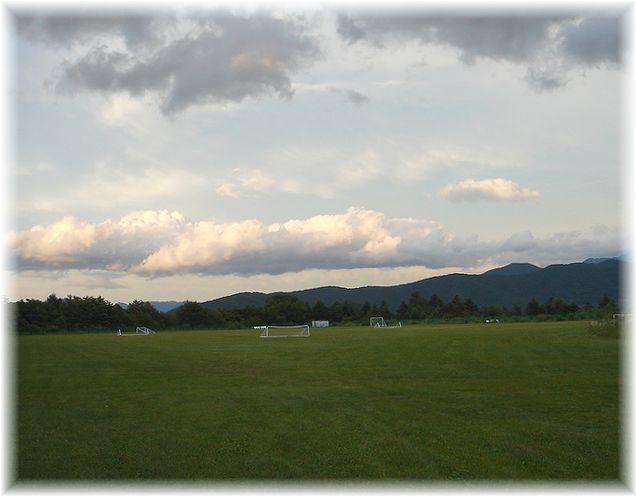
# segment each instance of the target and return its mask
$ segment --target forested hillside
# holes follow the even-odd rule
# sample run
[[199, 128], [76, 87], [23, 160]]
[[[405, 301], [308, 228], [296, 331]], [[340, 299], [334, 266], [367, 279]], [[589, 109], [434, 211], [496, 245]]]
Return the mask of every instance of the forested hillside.
[[[516, 305], [524, 305], [533, 298], [543, 302], [552, 297], [575, 303], [580, 306], [597, 304], [605, 294], [614, 301], [620, 301], [620, 275], [622, 262], [616, 259], [609, 259], [599, 263], [577, 263], [551, 266], [540, 268], [530, 264], [513, 264], [478, 275], [453, 274], [426, 279], [411, 283], [387, 287], [372, 286], [350, 289], [332, 286], [275, 294], [289, 294], [313, 306], [318, 301], [328, 304], [346, 301], [360, 303], [367, 302], [378, 305], [384, 301], [392, 311], [396, 311], [401, 302], [407, 300], [414, 291], [428, 299], [434, 294], [448, 301], [457, 296], [474, 301], [479, 306], [491, 305], [510, 308]], [[233, 295], [205, 302], [206, 307], [212, 309], [224, 309], [239, 308], [246, 305], [263, 306], [270, 294], [249, 292]]]

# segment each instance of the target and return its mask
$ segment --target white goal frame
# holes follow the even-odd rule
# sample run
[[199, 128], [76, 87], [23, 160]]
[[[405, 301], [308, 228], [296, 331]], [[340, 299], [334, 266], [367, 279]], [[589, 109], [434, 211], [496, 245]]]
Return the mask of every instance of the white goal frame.
[[370, 326], [373, 327], [386, 327], [386, 324], [383, 317], [379, 316], [377, 317], [370, 317]]
[[379, 316], [375, 317], [371, 317], [370, 320], [370, 326], [376, 328], [400, 328], [402, 327], [401, 322], [396, 323], [398, 324], [391, 325], [387, 325], [383, 317]]
[[134, 333], [130, 332], [130, 333], [123, 332], [119, 328], [117, 335], [120, 336], [143, 336], [152, 334], [156, 334], [157, 333], [153, 330], [149, 328], [141, 326], [136, 327], [136, 328]]
[[276, 325], [271, 325], [265, 326], [261, 331], [260, 338], [276, 338], [299, 337], [310, 337], [309, 325], [292, 325], [288, 326]]
[[136, 333], [141, 334], [149, 335], [150, 334], [155, 334], [155, 331], [149, 328], [145, 327], [136, 327]]

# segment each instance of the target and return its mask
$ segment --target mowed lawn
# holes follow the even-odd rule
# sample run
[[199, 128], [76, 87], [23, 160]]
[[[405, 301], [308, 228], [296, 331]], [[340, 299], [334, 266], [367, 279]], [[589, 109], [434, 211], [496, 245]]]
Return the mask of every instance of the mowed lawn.
[[620, 340], [590, 335], [587, 322], [533, 324], [426, 325], [389, 329], [356, 327], [313, 330], [310, 338], [260, 339], [254, 330], [169, 332], [143, 337], [118, 337], [114, 334], [41, 335], [16, 337], [15, 457], [18, 480], [49, 479], [165, 479], [431, 480], [620, 480]]

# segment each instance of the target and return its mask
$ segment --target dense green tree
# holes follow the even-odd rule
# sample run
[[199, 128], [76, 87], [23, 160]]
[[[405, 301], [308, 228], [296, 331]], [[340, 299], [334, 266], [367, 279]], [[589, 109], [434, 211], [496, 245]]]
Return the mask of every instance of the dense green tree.
[[566, 303], [562, 300], [558, 298], [550, 297], [544, 305], [544, 313], [551, 315], [560, 315], [572, 313], [576, 312], [578, 309], [578, 305], [571, 303], [573, 304]]
[[396, 316], [398, 319], [402, 319], [402, 320], [410, 318], [410, 309], [408, 304], [404, 301], [402, 301], [398, 307], [396, 312]]
[[503, 313], [501, 308], [495, 305], [487, 305], [483, 307], [482, 307], [480, 312], [482, 316], [486, 317], [490, 317], [493, 318], [499, 316]]
[[138, 326], [144, 326], [153, 328], [155, 327], [159, 327], [163, 324], [165, 320], [160, 312], [153, 307], [151, 303], [138, 300], [135, 300], [128, 305], [127, 312], [131, 325]]
[[50, 294], [47, 298], [45, 302], [46, 311], [50, 324], [56, 328], [63, 329], [67, 326], [63, 308], [64, 303], [63, 299], [59, 298], [54, 294]]
[[266, 301], [264, 307], [267, 323], [272, 324], [298, 324], [309, 321], [310, 307], [295, 296], [283, 294], [278, 294], [269, 297]]
[[608, 316], [618, 312], [618, 307], [614, 301], [605, 294], [600, 301], [598, 307], [599, 311], [604, 315]]
[[472, 299], [469, 298], [464, 301], [464, 311], [465, 315], [478, 315], [479, 313], [479, 308]]
[[28, 299], [26, 300], [21, 300], [17, 302], [17, 320], [19, 328], [25, 330], [37, 330], [50, 328], [48, 319], [50, 317], [45, 304], [39, 300], [33, 299]]
[[523, 313], [523, 309], [520, 305], [516, 304], [517, 305], [513, 305], [511, 312], [512, 315], [517, 316], [521, 316]]
[[344, 301], [342, 306], [343, 320], [346, 321], [353, 321], [356, 316], [356, 311], [355, 307], [352, 303], [348, 301]]
[[328, 309], [326, 305], [319, 299], [314, 305], [311, 311], [312, 320], [328, 320]]
[[378, 315], [384, 317], [385, 319], [389, 319], [393, 316], [386, 302], [385, 301], [381, 301], [381, 302], [377, 309]]
[[408, 303], [409, 313], [409, 318], [416, 319], [420, 319], [425, 317], [425, 309], [427, 304], [420, 294], [420, 293], [416, 291], [410, 294]]
[[193, 328], [201, 328], [209, 326], [209, 316], [206, 308], [199, 303], [195, 302], [187, 301], [176, 310], [176, 318], [178, 325]]
[[439, 317], [442, 313], [444, 306], [444, 301], [435, 293], [428, 299], [428, 311], [432, 317]]
[[459, 317], [464, 315], [464, 305], [461, 299], [458, 295], [455, 295], [453, 299], [447, 304], [442, 307], [442, 314], [448, 317]]
[[543, 307], [540, 304], [536, 299], [537, 298], [532, 298], [528, 303], [526, 306], [526, 310], [525, 311], [526, 315], [531, 316], [535, 316], [544, 313]]
[[515, 304], [510, 311], [490, 304], [480, 308], [470, 299], [463, 300], [457, 295], [447, 304], [435, 293], [427, 301], [417, 292], [413, 292], [406, 301], [402, 301], [394, 314], [385, 301], [379, 303], [342, 301], [337, 301], [328, 306], [318, 300], [312, 307], [292, 295], [279, 294], [270, 296], [262, 307], [250, 306], [231, 309], [209, 309], [198, 303], [188, 301], [173, 312], [163, 313], [156, 310], [150, 303], [139, 300], [133, 300], [125, 310], [118, 305], [114, 305], [101, 297], [79, 297], [71, 295], [61, 299], [52, 293], [45, 301], [33, 299], [21, 300], [13, 304], [15, 311], [15, 321], [20, 332], [44, 332], [62, 330], [116, 329], [131, 326], [198, 328], [248, 327], [265, 324], [295, 324], [306, 323], [312, 320], [328, 320], [334, 323], [345, 322], [368, 322], [369, 316], [382, 316], [387, 319], [396, 317], [401, 320], [414, 319], [429, 319], [484, 316], [490, 318], [506, 315], [520, 316], [524, 313], [531, 318], [541, 314], [569, 316], [576, 314], [587, 317], [592, 313], [597, 317], [619, 312], [615, 302], [606, 295], [600, 301], [598, 307], [587, 305], [581, 308], [574, 303], [568, 303], [556, 297], [550, 298], [542, 305], [533, 297], [524, 308]]
[[336, 300], [329, 308], [329, 320], [333, 322], [343, 322], [343, 312], [342, 303]]

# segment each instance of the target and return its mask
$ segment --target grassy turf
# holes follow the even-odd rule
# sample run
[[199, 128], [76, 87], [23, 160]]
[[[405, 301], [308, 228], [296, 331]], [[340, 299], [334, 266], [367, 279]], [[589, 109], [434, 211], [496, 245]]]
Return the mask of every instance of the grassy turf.
[[586, 322], [529, 324], [412, 326], [399, 329], [337, 328], [313, 330], [310, 338], [258, 339], [256, 331], [163, 332], [152, 336], [122, 338], [108, 334], [18, 336], [17, 341], [16, 459], [18, 479], [320, 479], [533, 480], [619, 480], [619, 341], [589, 334]]

